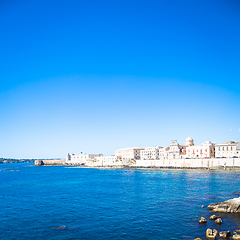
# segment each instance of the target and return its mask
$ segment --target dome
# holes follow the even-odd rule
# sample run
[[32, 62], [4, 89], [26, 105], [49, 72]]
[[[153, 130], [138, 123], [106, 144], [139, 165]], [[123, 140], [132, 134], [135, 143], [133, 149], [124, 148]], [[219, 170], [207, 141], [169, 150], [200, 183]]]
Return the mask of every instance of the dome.
[[194, 145], [193, 139], [190, 137], [188, 137], [185, 141], [185, 145], [190, 146]]

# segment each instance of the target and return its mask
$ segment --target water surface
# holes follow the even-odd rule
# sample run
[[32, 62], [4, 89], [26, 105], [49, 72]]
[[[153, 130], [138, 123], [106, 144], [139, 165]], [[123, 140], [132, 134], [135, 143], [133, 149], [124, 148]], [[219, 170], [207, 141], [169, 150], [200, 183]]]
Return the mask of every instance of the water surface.
[[36, 167], [30, 164], [0, 164], [0, 201], [1, 205], [0, 218], [0, 239], [127, 239], [193, 239], [197, 237], [204, 239], [206, 229], [210, 227], [219, 230], [228, 230], [232, 232], [240, 226], [240, 219], [237, 215], [222, 214], [223, 225], [219, 226], [209, 220], [206, 225], [199, 225], [198, 221], [201, 216], [207, 217], [211, 215], [206, 206], [212, 203], [226, 200], [237, 196], [232, 193], [240, 190], [239, 179], [240, 173], [236, 171], [177, 170], [135, 169], [103, 169], [79, 168], [59, 166], [46, 166]]

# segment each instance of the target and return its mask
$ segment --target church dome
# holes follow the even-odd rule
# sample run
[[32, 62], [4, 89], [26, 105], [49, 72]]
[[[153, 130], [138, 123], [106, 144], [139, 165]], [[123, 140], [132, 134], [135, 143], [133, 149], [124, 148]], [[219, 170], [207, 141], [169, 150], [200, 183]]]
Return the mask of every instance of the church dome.
[[185, 145], [188, 146], [193, 146], [194, 144], [193, 139], [190, 137], [188, 137], [185, 141]]

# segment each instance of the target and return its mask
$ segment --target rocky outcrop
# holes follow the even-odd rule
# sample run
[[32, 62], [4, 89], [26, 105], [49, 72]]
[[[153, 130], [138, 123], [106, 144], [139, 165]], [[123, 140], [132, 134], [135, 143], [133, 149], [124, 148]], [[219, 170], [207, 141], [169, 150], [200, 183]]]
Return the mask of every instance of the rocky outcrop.
[[215, 223], [220, 225], [221, 223], [222, 225], [222, 221], [221, 218], [219, 218], [215, 220]]
[[202, 217], [201, 218], [199, 221], [199, 224], [203, 224], [207, 223], [207, 222], [206, 218]]
[[213, 215], [208, 218], [211, 220], [216, 220], [217, 218], [217, 216], [215, 215]]
[[215, 229], [211, 230], [213, 229], [207, 229], [206, 231], [206, 235], [207, 239], [216, 239], [216, 238], [218, 235], [218, 231]]
[[234, 231], [234, 236], [233, 234], [232, 239], [236, 240], [240, 240], [240, 234], [239, 234], [235, 232]]
[[240, 198], [236, 198], [232, 199], [222, 202], [210, 204], [208, 207], [209, 210], [212, 210], [216, 212], [220, 212], [235, 213], [240, 212]]
[[223, 231], [219, 232], [219, 237], [222, 238], [226, 238], [231, 237], [231, 232], [229, 231]]

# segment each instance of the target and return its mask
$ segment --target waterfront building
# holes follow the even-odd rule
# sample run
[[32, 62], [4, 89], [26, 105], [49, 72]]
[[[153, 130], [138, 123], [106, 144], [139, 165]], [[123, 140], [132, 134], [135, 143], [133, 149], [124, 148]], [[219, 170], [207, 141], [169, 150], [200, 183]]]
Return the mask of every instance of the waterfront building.
[[190, 146], [194, 146], [194, 142], [192, 138], [190, 137], [188, 137], [185, 141], [185, 145], [182, 145], [178, 144], [177, 140], [172, 140], [168, 151], [167, 154], [166, 153], [168, 159], [173, 159], [186, 158], [186, 148]]
[[215, 156], [214, 146], [213, 145], [211, 142], [212, 141], [205, 141], [205, 143], [201, 145], [195, 145], [186, 147], [186, 158], [210, 158]]
[[146, 147], [148, 148], [144, 148], [143, 150], [140, 150], [140, 159], [143, 160], [154, 160], [159, 159], [159, 149], [161, 148], [157, 147]]
[[78, 155], [73, 154], [69, 154], [69, 152], [66, 157], [66, 164], [84, 164], [88, 161], [86, 160], [94, 160], [96, 157], [103, 156], [102, 154], [88, 154], [80, 152], [82, 153]]
[[180, 153], [180, 157], [178, 158], [184, 158], [188, 157], [186, 155], [186, 148], [190, 146], [194, 146], [194, 142], [192, 138], [190, 137], [188, 137], [185, 141], [185, 145], [179, 145]]
[[99, 156], [94, 159], [99, 162], [102, 166], [109, 165], [114, 165], [114, 164], [116, 161], [117, 160], [115, 155], [110, 155], [112, 156]]
[[115, 155], [117, 159], [128, 160], [134, 159], [135, 160], [140, 159], [140, 151], [143, 150], [144, 150], [144, 148], [140, 148], [134, 147], [132, 148], [126, 148], [120, 149], [115, 151]]
[[104, 155], [102, 154], [89, 154], [90, 159], [97, 159], [95, 158], [100, 157]]
[[216, 144], [215, 147], [215, 156], [218, 158], [227, 158], [240, 157], [240, 142], [229, 141], [221, 144]]
[[171, 159], [176, 159], [180, 157], [180, 147], [177, 141], [178, 140], [172, 140], [172, 142], [170, 144], [170, 148], [168, 152], [168, 158]]
[[167, 159], [168, 157], [168, 152], [170, 148], [171, 147], [161, 147], [163, 148], [159, 148], [159, 159]]

